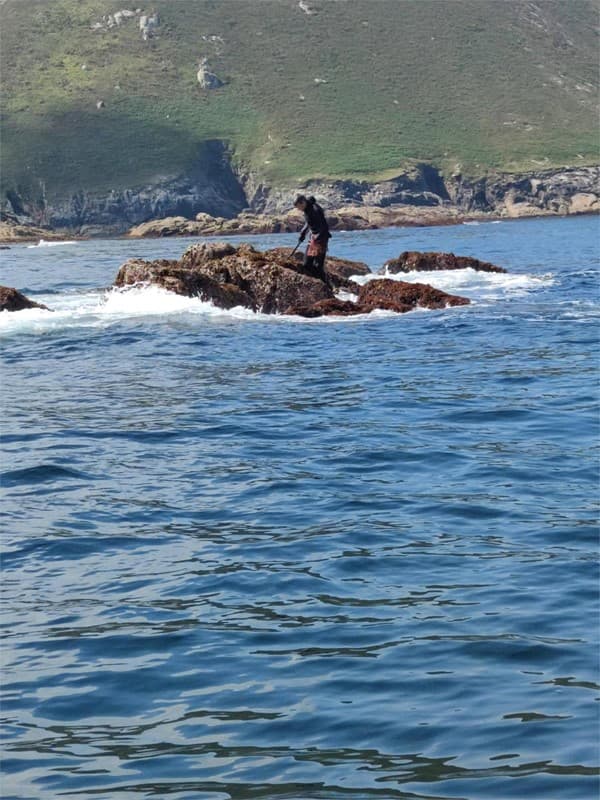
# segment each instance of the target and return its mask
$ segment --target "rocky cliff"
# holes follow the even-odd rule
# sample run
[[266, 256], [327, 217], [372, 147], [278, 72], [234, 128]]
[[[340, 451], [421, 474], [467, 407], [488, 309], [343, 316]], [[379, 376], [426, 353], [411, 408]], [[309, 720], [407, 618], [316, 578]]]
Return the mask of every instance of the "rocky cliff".
[[[181, 221], [180, 230], [171, 228], [171, 233], [203, 233], [202, 229], [184, 224], [202, 214], [243, 221], [249, 212], [258, 215], [284, 215], [289, 212], [296, 193], [314, 194], [329, 212], [341, 211], [341, 228], [347, 221], [347, 227], [380, 227], [386, 224], [428, 224], [457, 220], [461, 214], [490, 214], [507, 217], [595, 212], [600, 211], [600, 166], [583, 166], [516, 174], [493, 172], [475, 178], [457, 174], [444, 176], [430, 164], [420, 164], [389, 180], [377, 182], [357, 181], [312, 181], [302, 185], [270, 186], [235, 168], [223, 142], [208, 142], [194, 168], [187, 174], [169, 178], [162, 177], [144, 186], [94, 195], [83, 190], [65, 199], [33, 204], [13, 193], [2, 199], [2, 211], [22, 223], [41, 224], [54, 228], [65, 228], [81, 234], [119, 234], [148, 221], [177, 216]], [[351, 225], [352, 212], [357, 209], [357, 225]], [[239, 232], [251, 232], [251, 228], [241, 225]], [[235, 232], [230, 224], [224, 232]], [[155, 232], [149, 235], [169, 235]], [[377, 208], [387, 213], [378, 214]], [[286, 230], [280, 226], [273, 230]]]

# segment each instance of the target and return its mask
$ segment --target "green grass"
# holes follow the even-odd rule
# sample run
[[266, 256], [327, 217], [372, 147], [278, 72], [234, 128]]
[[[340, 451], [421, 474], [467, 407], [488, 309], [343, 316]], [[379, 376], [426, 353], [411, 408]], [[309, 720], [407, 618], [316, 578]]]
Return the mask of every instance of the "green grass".
[[[596, 0], [341, 0], [308, 0], [319, 13], [307, 17], [293, 0], [155, 0], [162, 22], [157, 39], [143, 42], [135, 19], [103, 33], [90, 29], [105, 14], [130, 6], [110, 0], [10, 0], [0, 6], [2, 100], [2, 192], [14, 188], [32, 198], [43, 189], [49, 197], [67, 196], [78, 190], [99, 191], [137, 186], [190, 169], [207, 139], [227, 140], [241, 169], [251, 170], [263, 181], [283, 184], [310, 178], [369, 178], [397, 173], [418, 160], [433, 163], [443, 170], [479, 174], [489, 169], [519, 170], [598, 162]], [[227, 86], [213, 92], [201, 91], [196, 80], [197, 63], [204, 54]], [[221, 49], [201, 38], [214, 33], [225, 40]], [[95, 108], [101, 98], [106, 108]]]

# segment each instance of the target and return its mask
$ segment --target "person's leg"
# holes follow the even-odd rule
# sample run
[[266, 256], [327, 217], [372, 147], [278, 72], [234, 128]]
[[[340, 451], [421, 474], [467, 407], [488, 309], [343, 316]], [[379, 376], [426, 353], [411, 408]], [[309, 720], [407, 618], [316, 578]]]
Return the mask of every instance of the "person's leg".
[[316, 275], [315, 261], [316, 257], [306, 253], [304, 257], [303, 265], [307, 271], [311, 274]]
[[324, 249], [322, 253], [315, 257], [315, 265], [316, 271], [320, 278], [325, 282], [329, 289], [333, 291], [333, 287], [330, 280], [329, 276], [325, 270], [326, 250]]

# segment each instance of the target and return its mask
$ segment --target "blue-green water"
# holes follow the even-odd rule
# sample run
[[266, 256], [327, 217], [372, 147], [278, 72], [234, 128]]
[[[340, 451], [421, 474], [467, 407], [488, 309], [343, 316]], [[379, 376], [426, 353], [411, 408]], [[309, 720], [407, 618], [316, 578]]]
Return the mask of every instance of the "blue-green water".
[[[105, 293], [119, 265], [131, 255], [178, 257], [189, 241], [97, 241], [51, 247], [16, 246], [2, 253], [2, 283], [18, 287], [58, 310], [0, 315], [3, 351], [2, 720], [4, 730], [2, 797], [26, 799], [302, 800], [596, 798], [598, 793], [598, 274], [598, 219], [587, 217], [335, 235], [331, 253], [366, 261], [374, 268], [406, 249], [444, 250], [492, 261], [511, 270], [507, 276], [458, 272], [427, 276], [435, 286], [473, 298], [473, 305], [435, 312], [305, 321], [229, 313], [152, 289]], [[295, 237], [256, 237], [258, 247], [289, 243]]]

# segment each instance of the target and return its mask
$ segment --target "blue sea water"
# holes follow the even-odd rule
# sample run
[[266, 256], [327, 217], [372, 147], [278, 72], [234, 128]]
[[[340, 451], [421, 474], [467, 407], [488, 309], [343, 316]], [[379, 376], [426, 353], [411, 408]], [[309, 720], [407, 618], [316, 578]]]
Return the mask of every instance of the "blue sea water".
[[[46, 800], [58, 798], [204, 800], [596, 799], [599, 790], [598, 559], [598, 218], [580, 217], [338, 234], [332, 241], [332, 254], [366, 261], [374, 270], [405, 249], [446, 250], [506, 266], [507, 276], [464, 271], [407, 276], [473, 298], [470, 307], [309, 321], [223, 311], [155, 289], [107, 290], [127, 257], [179, 257], [189, 240], [106, 240], [4, 250], [0, 280], [57, 309], [0, 315], [3, 357], [2, 552], [2, 798]], [[244, 237], [261, 247], [289, 244], [293, 236]]]

